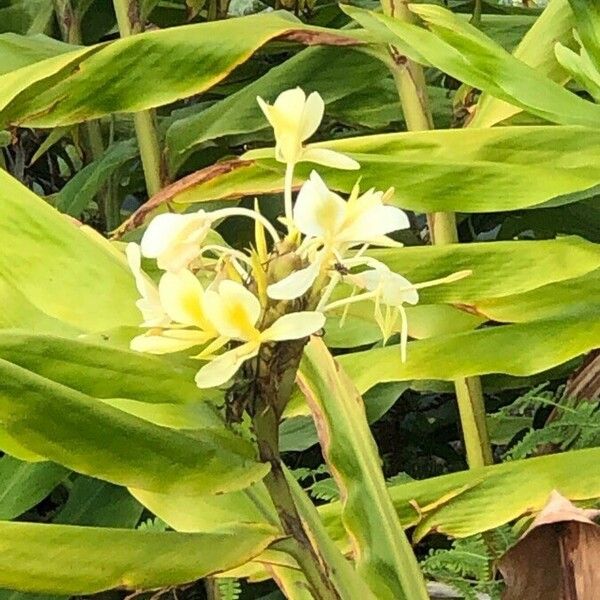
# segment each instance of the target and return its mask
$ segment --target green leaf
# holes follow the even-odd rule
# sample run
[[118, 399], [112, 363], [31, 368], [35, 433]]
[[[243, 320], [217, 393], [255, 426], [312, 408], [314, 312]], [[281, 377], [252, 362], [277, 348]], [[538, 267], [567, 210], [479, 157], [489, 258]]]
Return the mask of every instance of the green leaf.
[[0, 330], [0, 358], [20, 366], [41, 376], [94, 397], [103, 399], [122, 398], [149, 403], [193, 403], [206, 399], [217, 399], [217, 392], [204, 392], [198, 389], [193, 380], [195, 369], [176, 365], [151, 355], [117, 348], [99, 343], [85, 342], [48, 335], [31, 333], [15, 330]]
[[[365, 53], [350, 49], [317, 47], [304, 50], [280, 65], [274, 67], [261, 77], [195, 115], [177, 120], [167, 131], [167, 149], [172, 165], [179, 164], [186, 154], [203, 143], [226, 136], [245, 134], [271, 129], [258, 104], [255, 97], [260, 96], [271, 103], [285, 89], [300, 86], [308, 93], [317, 90], [328, 105], [369, 86], [374, 79], [385, 79], [389, 74], [387, 68], [379, 61]], [[342, 79], [335, 76], [341, 71], [345, 72]], [[400, 113], [396, 94], [396, 104], [399, 117]]]
[[25, 34], [38, 34], [47, 30], [54, 17], [54, 9], [52, 0], [3, 0], [0, 10], [0, 31], [7, 31]]
[[0, 491], [0, 519], [7, 520], [16, 518], [35, 506], [45, 498], [68, 474], [68, 470], [59, 465], [48, 462], [39, 462], [35, 463], [23, 462], [5, 454], [0, 460], [0, 479], [3, 487]]
[[[148, 32], [48, 59], [0, 77], [0, 123], [37, 127], [52, 127], [76, 123], [116, 112], [135, 112], [170, 103], [199, 93], [216, 84], [247, 59], [260, 47], [272, 39], [290, 37], [297, 41], [317, 44], [321, 33], [324, 42], [335, 44], [355, 44], [350, 34], [308, 27], [285, 12], [272, 12], [245, 17], [170, 28]], [[151, 72], [152, 85], [147, 84]]]
[[57, 524], [83, 525], [87, 526], [102, 527], [131, 528], [136, 525], [142, 513], [143, 508], [131, 495], [126, 489], [103, 481], [83, 476], [79, 476], [74, 482], [66, 502], [60, 511], [52, 521]]
[[[546, 503], [551, 492], [557, 490], [572, 501], [587, 500], [600, 497], [600, 474], [596, 466], [600, 456], [600, 449], [596, 448], [509, 462], [503, 464], [479, 468], [414, 482], [391, 486], [389, 490], [398, 513], [405, 527], [416, 525], [415, 538], [419, 539], [428, 533], [434, 531], [454, 537], [467, 537], [496, 527], [541, 510]], [[319, 508], [330, 534], [348, 548], [348, 543], [339, 519], [341, 508], [339, 501]]]
[[581, 39], [583, 46], [589, 55], [597, 70], [600, 70], [600, 7], [594, 0], [569, 0], [574, 15], [577, 32]]
[[395, 512], [380, 465], [381, 460], [368, 424], [362, 399], [350, 379], [335, 361], [322, 341], [315, 338], [306, 346], [297, 378], [315, 420], [324, 456], [343, 497], [341, 519], [352, 541], [357, 571], [365, 580], [376, 597], [394, 599], [400, 597], [411, 599], [429, 598], [414, 555]]
[[[557, 61], [554, 52], [554, 46], [558, 42], [570, 48], [574, 43], [572, 31], [574, 26], [573, 14], [569, 5], [569, 0], [552, 0], [537, 19], [534, 25], [525, 35], [513, 53], [514, 57], [533, 68], [537, 72], [560, 84], [564, 84], [568, 79], [568, 75]], [[469, 123], [469, 127], [490, 127], [513, 116], [520, 112], [520, 108], [494, 97], [490, 94], [484, 92], [475, 108], [473, 119]]]
[[489, 319], [501, 322], [524, 322], [537, 319], [560, 318], [580, 314], [584, 316], [592, 316], [600, 314], [600, 269], [585, 276], [572, 280], [554, 283], [520, 294], [497, 298], [493, 298], [476, 302], [474, 308], [479, 314], [483, 314]]
[[361, 393], [382, 382], [421, 379], [450, 380], [471, 376], [498, 373], [525, 376], [549, 369], [587, 352], [596, 347], [600, 336], [600, 322], [595, 314], [581, 315], [577, 315], [485, 328], [470, 332], [441, 336], [409, 342], [407, 362], [402, 363], [398, 346], [392, 346], [339, 356], [339, 362], [352, 373], [353, 381]]
[[3, 309], [0, 319], [0, 327], [30, 327], [39, 332], [50, 331], [63, 335], [72, 335], [78, 331], [96, 331], [109, 329], [123, 325], [139, 325], [140, 318], [135, 303], [138, 296], [132, 276], [123, 257], [97, 233], [79, 228], [47, 204], [4, 171], [0, 169], [0, 237], [4, 246], [0, 257], [0, 299]]
[[23, 523], [0, 522], [0, 586], [21, 591], [73, 595], [90, 594], [113, 588], [123, 588], [137, 590], [171, 586], [190, 582], [240, 565], [259, 554], [278, 537], [277, 531], [268, 525], [242, 524], [225, 527], [201, 534], [182, 534], [178, 533]]
[[60, 211], [78, 218], [102, 188], [121, 167], [136, 157], [138, 153], [138, 146], [132, 139], [112, 144], [101, 157], [87, 165], [71, 178], [58, 194], [56, 200], [56, 206]]
[[451, 284], [435, 286], [420, 291], [420, 303], [448, 303], [467, 304], [483, 299], [501, 297], [533, 290], [547, 284], [563, 281], [588, 274], [600, 267], [600, 246], [574, 236], [552, 240], [488, 242], [429, 247], [425, 246], [406, 247], [401, 250], [373, 250], [369, 254], [385, 263], [395, 272], [400, 273], [415, 283], [439, 278], [461, 270], [473, 270], [471, 275]]
[[[280, 427], [280, 448], [281, 452], [296, 451], [303, 451], [318, 443], [318, 436], [314, 421], [310, 416], [310, 411], [300, 391], [296, 390], [302, 398], [303, 407], [298, 406], [293, 417], [285, 418]], [[363, 398], [368, 422], [373, 423], [382, 417], [398, 400], [403, 392], [409, 387], [409, 383], [390, 383], [378, 385], [366, 392]]]
[[[0, 35], [0, 75], [16, 70], [23, 67], [64, 53], [73, 51], [75, 47], [71, 45], [40, 34], [36, 35], [24, 36], [13, 33], [4, 33]], [[0, 16], [2, 13], [0, 9]]]
[[[310, 146], [325, 147], [348, 154], [361, 163], [360, 171], [343, 171], [318, 167], [329, 187], [349, 193], [360, 175], [362, 189], [395, 187], [396, 192], [394, 202], [400, 207], [421, 212], [442, 211], [480, 212], [503, 211], [533, 207], [555, 197], [592, 188], [600, 181], [600, 146], [600, 132], [594, 129], [543, 126], [539, 127], [509, 127], [493, 129], [462, 129], [396, 133], [343, 139]], [[181, 203], [193, 203], [281, 192], [283, 185], [283, 166], [274, 160], [274, 151], [269, 148], [247, 152], [241, 160], [218, 164], [198, 173], [185, 188], [179, 190], [168, 199]], [[316, 166], [302, 162], [297, 169], [294, 185], [299, 186]]]
[[345, 11], [367, 29], [372, 30], [381, 36], [381, 41], [392, 43], [398, 47], [400, 51], [418, 62], [432, 65], [460, 80], [542, 118], [555, 123], [596, 127], [600, 117], [600, 107], [578, 97], [533, 68], [510, 54], [473, 26], [463, 21], [448, 10], [432, 5], [413, 4], [410, 9], [419, 17], [424, 20], [430, 31], [394, 18], [357, 8], [345, 7]]
[[0, 360], [0, 428], [29, 450], [81, 473], [114, 483], [153, 491], [210, 494], [240, 489], [262, 478], [268, 470], [267, 465], [255, 462], [253, 445], [226, 430], [204, 429], [187, 434], [159, 426], [126, 413], [82, 393], [39, 376], [4, 360]]
[[555, 48], [556, 57], [559, 62], [584, 89], [586, 89], [597, 102], [600, 100], [600, 73], [593, 65], [585, 48], [581, 48], [579, 54], [561, 44], [557, 44]]
[[[453, 537], [465, 537], [486, 531], [541, 510], [554, 489], [573, 501], [600, 498], [600, 476], [597, 466], [600, 456], [600, 449], [596, 448], [509, 462], [407, 483], [393, 485], [388, 488], [398, 515], [405, 529], [417, 525], [416, 537], [420, 538], [432, 531], [438, 531]], [[196, 508], [199, 497], [180, 500], [172, 507], [167, 497], [163, 497], [163, 503], [150, 505], [151, 510], [157, 509], [159, 515], [177, 528], [177, 524], [185, 524], [186, 531], [203, 531], [212, 525], [207, 520], [211, 512]], [[317, 508], [329, 534], [345, 552], [350, 552], [352, 547], [341, 518], [342, 504], [338, 501]], [[245, 520], [248, 514], [239, 503], [236, 508], [231, 506], [230, 519], [235, 520], [234, 509], [240, 509], [238, 520]], [[239, 569], [237, 575], [257, 574], [256, 566], [251, 564]], [[216, 502], [238, 493], [213, 498]]]

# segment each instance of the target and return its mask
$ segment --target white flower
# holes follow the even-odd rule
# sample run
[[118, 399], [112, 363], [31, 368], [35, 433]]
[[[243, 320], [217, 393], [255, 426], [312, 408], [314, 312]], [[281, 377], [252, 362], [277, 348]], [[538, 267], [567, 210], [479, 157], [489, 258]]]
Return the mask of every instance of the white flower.
[[293, 213], [294, 222], [299, 231], [307, 236], [322, 240], [325, 246], [338, 248], [347, 244], [352, 245], [363, 243], [378, 243], [382, 237], [391, 232], [410, 227], [407, 215], [401, 209], [383, 204], [384, 193], [371, 189], [359, 196], [358, 186], [355, 186], [347, 202], [328, 188], [317, 172], [313, 171], [309, 179], [300, 190]]
[[137, 289], [141, 297], [135, 304], [140, 311], [144, 320], [142, 325], [148, 327], [159, 327], [169, 323], [169, 319], [162, 306], [158, 290], [145, 274], [141, 271], [141, 258], [140, 247], [134, 243], [129, 243], [126, 247], [126, 257], [130, 268], [134, 276]]
[[[150, 223], [141, 240], [141, 250], [143, 257], [156, 259], [158, 268], [171, 272], [178, 272], [188, 267], [190, 263], [202, 254], [202, 244], [214, 223], [222, 219], [232, 216], [243, 216], [251, 218], [261, 223], [271, 236], [276, 244], [280, 239], [273, 225], [258, 212], [242, 207], [235, 207], [208, 212], [201, 209], [195, 213], [187, 214], [166, 213], [156, 216]], [[220, 247], [222, 251], [234, 253], [233, 250]]]
[[202, 209], [195, 213], [188, 214], [164, 213], [157, 216], [151, 221], [141, 240], [141, 253], [147, 258], [153, 258], [157, 260], [157, 265], [160, 269], [175, 272], [185, 268], [196, 258], [200, 255], [200, 245], [210, 229], [213, 222], [209, 214]]
[[400, 208], [384, 205], [385, 194], [371, 189], [359, 196], [358, 186], [355, 186], [347, 202], [336, 193], [328, 189], [321, 177], [314, 170], [308, 181], [302, 186], [293, 210], [293, 219], [295, 227], [308, 238], [304, 245], [322, 248], [317, 252], [313, 252], [310, 265], [269, 286], [267, 292], [272, 299], [287, 300], [301, 296], [309, 290], [323, 268], [327, 268], [327, 262], [333, 258], [343, 263], [341, 256], [348, 248], [360, 244], [370, 244], [387, 245], [391, 242], [385, 236], [393, 231], [409, 228], [410, 224], [407, 216]]
[[374, 319], [379, 326], [385, 343], [396, 329], [396, 325], [399, 315], [401, 318], [401, 352], [402, 362], [406, 360], [408, 336], [408, 321], [404, 304], [416, 305], [419, 300], [418, 289], [454, 282], [472, 274], [470, 270], [460, 271], [442, 278], [414, 284], [401, 275], [392, 271], [384, 264], [372, 258], [364, 258], [371, 268], [357, 274], [347, 274], [346, 278], [352, 285], [368, 290], [364, 293], [337, 300], [323, 307], [323, 311], [328, 311], [350, 305], [349, 304], [366, 300], [374, 301]]
[[146, 333], [136, 337], [131, 341], [130, 346], [133, 350], [157, 354], [162, 354], [181, 351], [196, 346], [204, 344], [219, 335], [206, 314], [204, 298], [206, 294], [197, 278], [190, 271], [184, 270], [176, 273], [166, 272], [160, 279], [158, 292], [160, 304], [168, 318], [165, 322], [161, 323], [163, 329], [151, 329]]
[[[356, 284], [374, 294], [375, 307], [374, 318], [382, 333], [384, 344], [389, 338], [395, 329], [399, 315], [401, 319], [401, 342], [400, 346], [402, 363], [406, 361], [408, 336], [408, 322], [404, 304], [407, 303], [413, 305], [418, 304], [419, 296], [415, 285], [401, 275], [393, 272], [386, 265], [380, 264], [376, 268], [367, 270], [351, 277], [351, 281]], [[385, 305], [385, 310], [382, 310], [381, 304]]]
[[416, 287], [407, 279], [401, 275], [391, 271], [386, 265], [382, 264], [379, 268], [369, 269], [351, 277], [351, 281], [357, 285], [370, 291], [378, 291], [380, 301], [384, 304], [395, 307], [399, 306], [405, 303], [413, 305], [417, 304], [419, 300], [419, 295]]
[[299, 162], [307, 161], [341, 169], [357, 169], [361, 166], [354, 160], [340, 153], [322, 148], [304, 148], [303, 143], [316, 132], [321, 122], [324, 112], [324, 101], [318, 92], [313, 92], [307, 97], [302, 89], [298, 87], [283, 92], [278, 96], [273, 105], [269, 105], [260, 97], [256, 97], [259, 105], [274, 130], [276, 145], [276, 159], [281, 162], [293, 165]]
[[257, 355], [262, 343], [299, 339], [309, 336], [323, 327], [326, 318], [319, 312], [300, 312], [283, 315], [268, 328], [261, 332], [256, 326], [262, 313], [259, 300], [241, 284], [228, 280], [220, 282], [217, 292], [208, 290], [205, 294], [204, 300], [206, 311], [219, 334], [226, 338], [243, 342], [240, 346], [226, 352], [202, 367], [195, 378], [199, 388], [215, 387], [228, 381], [245, 361]]

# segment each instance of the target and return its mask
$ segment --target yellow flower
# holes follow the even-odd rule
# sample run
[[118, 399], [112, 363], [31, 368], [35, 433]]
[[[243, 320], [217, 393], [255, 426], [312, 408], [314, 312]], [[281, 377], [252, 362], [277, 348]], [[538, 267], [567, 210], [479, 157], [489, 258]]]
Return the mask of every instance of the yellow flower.
[[205, 292], [197, 278], [190, 271], [184, 270], [176, 273], [166, 272], [160, 279], [158, 292], [160, 304], [168, 318], [166, 323], [161, 323], [165, 328], [153, 328], [146, 333], [136, 337], [131, 341], [130, 346], [133, 350], [157, 354], [176, 352], [207, 343], [218, 335], [210, 320], [207, 316], [205, 305]]
[[126, 257], [130, 268], [134, 276], [137, 289], [141, 297], [135, 304], [140, 311], [144, 320], [142, 325], [148, 327], [159, 327], [168, 324], [169, 319], [162, 306], [158, 291], [154, 285], [141, 270], [141, 258], [140, 247], [134, 243], [129, 243], [126, 247]]
[[239, 346], [226, 352], [205, 365], [199, 371], [196, 377], [196, 382], [199, 388], [215, 387], [226, 382], [234, 375], [244, 362], [258, 355], [261, 343], [300, 339], [308, 336], [322, 328], [326, 319], [321, 312], [300, 312], [283, 315], [268, 328], [261, 332], [256, 326], [261, 314], [261, 306], [259, 300], [241, 284], [230, 280], [220, 282], [218, 291], [206, 291], [204, 299], [206, 313], [210, 314], [211, 320], [219, 335], [234, 340], [244, 342]]
[[388, 245], [393, 242], [385, 236], [390, 232], [410, 227], [407, 215], [401, 209], [383, 204], [386, 197], [384, 193], [371, 189], [360, 195], [356, 185], [346, 203], [336, 192], [330, 191], [319, 175], [314, 170], [309, 179], [302, 187], [298, 195], [293, 211], [293, 221], [296, 228], [307, 237], [302, 246], [312, 248], [322, 248], [311, 256], [309, 266], [268, 287], [267, 292], [272, 299], [287, 300], [299, 297], [308, 291], [323, 268], [328, 268], [327, 262], [333, 259], [343, 264], [343, 253], [353, 246], [360, 244]]
[[[232, 216], [245, 216], [260, 222], [276, 243], [280, 240], [277, 232], [270, 222], [257, 211], [241, 207], [235, 207], [208, 212], [201, 209], [194, 213], [186, 214], [167, 213], [156, 216], [150, 223], [141, 240], [141, 252], [144, 257], [156, 259], [158, 268], [172, 272], [177, 272], [188, 267], [190, 263], [202, 254], [202, 244], [214, 223], [222, 219]], [[220, 247], [226, 252], [233, 251]]]
[[307, 161], [339, 169], [357, 169], [361, 166], [353, 159], [335, 151], [322, 148], [304, 148], [303, 143], [315, 133], [319, 126], [324, 114], [324, 101], [318, 92], [313, 92], [307, 97], [302, 89], [298, 87], [283, 92], [278, 96], [273, 105], [269, 105], [260, 97], [256, 97], [259, 105], [274, 130], [276, 145], [276, 159], [281, 162], [293, 165], [299, 162]]
[[165, 213], [157, 216], [151, 221], [141, 240], [141, 253], [147, 258], [153, 258], [157, 260], [157, 265], [160, 269], [175, 272], [185, 268], [196, 258], [200, 255], [200, 245], [206, 236], [212, 225], [212, 220], [209, 213], [199, 209], [197, 213], [187, 214]]

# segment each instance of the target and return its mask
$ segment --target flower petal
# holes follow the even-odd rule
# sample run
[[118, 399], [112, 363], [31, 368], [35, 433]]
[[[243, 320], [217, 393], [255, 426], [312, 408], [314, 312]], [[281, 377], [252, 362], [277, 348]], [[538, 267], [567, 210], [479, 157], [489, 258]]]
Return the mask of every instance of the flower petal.
[[410, 224], [407, 215], [400, 209], [395, 207], [382, 205], [373, 207], [371, 205], [363, 211], [356, 212], [353, 218], [348, 218], [343, 229], [337, 239], [342, 242], [367, 242], [397, 230], [409, 228]]
[[215, 387], [225, 383], [234, 376], [244, 362], [253, 357], [258, 353], [260, 346], [260, 342], [250, 342], [226, 352], [217, 358], [208, 363], [201, 368], [196, 375], [195, 380], [198, 387], [202, 389]]
[[256, 338], [259, 333], [255, 326], [260, 316], [261, 308], [259, 300], [241, 284], [230, 280], [220, 282], [217, 292], [207, 291], [204, 297], [205, 313], [209, 315], [212, 323], [216, 330], [222, 335], [234, 339], [249, 341]]
[[294, 120], [298, 123], [301, 118], [306, 100], [306, 93], [299, 87], [286, 90], [280, 93], [273, 104], [273, 107], [290, 120]]
[[345, 201], [337, 194], [329, 190], [318, 174], [313, 170], [309, 180], [304, 183], [297, 197], [293, 213], [294, 223], [299, 230], [306, 235], [316, 237], [331, 238], [344, 222], [346, 207]]
[[130, 343], [130, 347], [132, 350], [154, 354], [164, 354], [178, 352], [206, 343], [210, 337], [204, 333], [199, 331], [185, 330], [164, 330], [159, 334], [147, 333], [133, 338]]
[[202, 210], [195, 213], [185, 214], [165, 213], [157, 216], [150, 223], [141, 240], [141, 250], [144, 257], [156, 259], [158, 267], [165, 270], [176, 271], [183, 269], [200, 254], [200, 244], [210, 229], [211, 221], [206, 212]]
[[301, 129], [301, 124], [306, 98], [304, 91], [298, 87], [281, 92], [271, 107], [262, 100], [258, 99], [259, 104], [273, 128], [276, 142], [276, 159], [281, 162], [290, 163], [296, 163], [302, 151], [302, 141], [300, 137]]
[[323, 118], [325, 107], [324, 101], [318, 92], [312, 92], [305, 101], [301, 115], [299, 137], [301, 141], [305, 141], [316, 132]]
[[344, 154], [329, 149], [323, 148], [308, 147], [303, 150], [301, 157], [300, 162], [313, 162], [325, 166], [345, 170], [355, 170], [360, 169], [360, 164], [352, 158]]
[[364, 287], [371, 291], [376, 290], [379, 286], [381, 290], [381, 302], [391, 306], [399, 306], [404, 303], [408, 303], [413, 305], [418, 303], [419, 295], [413, 284], [407, 279], [401, 275], [388, 270], [376, 269], [365, 271], [357, 275]]
[[201, 284], [195, 276], [188, 270], [182, 270], [176, 273], [167, 272], [160, 278], [159, 289], [160, 298], [166, 312], [173, 321], [186, 325], [193, 325], [209, 332], [214, 332], [214, 329], [207, 318], [204, 310], [203, 301], [204, 291]]
[[272, 326], [265, 330], [261, 336], [264, 341], [280, 341], [300, 339], [308, 336], [322, 329], [325, 323], [325, 315], [317, 311], [305, 311], [284, 315], [275, 321]]
[[305, 294], [313, 284], [319, 273], [321, 265], [321, 261], [317, 260], [307, 267], [294, 272], [278, 282], [267, 286], [267, 295], [271, 298], [277, 300], [289, 300], [297, 298]]
[[145, 326], [154, 327], [168, 324], [169, 320], [162, 306], [158, 291], [149, 278], [145, 275], [141, 269], [141, 253], [140, 248], [136, 243], [131, 243], [126, 246], [125, 252], [129, 266], [134, 276], [137, 290], [142, 298], [135, 302], [143, 317]]

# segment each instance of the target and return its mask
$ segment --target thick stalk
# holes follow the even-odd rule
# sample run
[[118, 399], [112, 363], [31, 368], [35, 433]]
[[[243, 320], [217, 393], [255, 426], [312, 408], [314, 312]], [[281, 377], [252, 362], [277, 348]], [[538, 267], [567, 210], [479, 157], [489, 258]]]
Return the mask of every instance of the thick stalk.
[[470, 469], [488, 465], [493, 463], [493, 457], [487, 429], [485, 407], [480, 377], [469, 377], [455, 380], [454, 383], [464, 440], [467, 460]]
[[[147, 110], [134, 113], [134, 122], [144, 174], [148, 196], [152, 196], [159, 192], [163, 186], [163, 175], [164, 171], [155, 120], [154, 110]], [[143, 24], [139, 12], [137, 0], [113, 0], [119, 30], [121, 37], [127, 37], [143, 31]]]
[[318, 600], [340, 600], [340, 597], [329, 577], [323, 564], [316, 552], [304, 527], [285, 476], [278, 449], [279, 421], [272, 406], [259, 401], [253, 421], [254, 430], [257, 440], [261, 460], [271, 464], [271, 472], [265, 477], [264, 482], [275, 506], [284, 532], [291, 537], [285, 545], [285, 549], [297, 562], [312, 589], [313, 596]]
[[478, 26], [481, 24], [482, 14], [482, 0], [474, 0], [474, 7], [472, 17], [470, 21], [473, 25]]
[[[485, 405], [480, 379], [476, 377], [459, 379], [454, 382], [468, 464], [470, 468], [491, 464], [493, 460], [485, 418]], [[425, 130], [433, 128], [433, 122], [431, 116], [423, 71], [420, 65], [399, 54], [392, 48], [390, 52], [394, 65], [392, 69], [408, 130], [413, 131]], [[458, 242], [458, 238], [455, 214], [448, 212], [434, 212], [426, 215], [432, 244], [443, 245]], [[408, 8], [406, 0], [381, 0], [384, 13], [405, 21], [412, 21], [412, 14]]]

